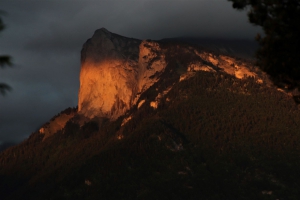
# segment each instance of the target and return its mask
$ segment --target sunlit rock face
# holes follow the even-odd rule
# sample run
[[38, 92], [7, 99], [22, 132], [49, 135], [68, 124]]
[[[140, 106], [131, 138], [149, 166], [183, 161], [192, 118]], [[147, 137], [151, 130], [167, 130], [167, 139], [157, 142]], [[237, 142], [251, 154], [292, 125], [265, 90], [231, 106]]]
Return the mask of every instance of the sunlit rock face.
[[164, 70], [166, 64], [164, 58], [157, 53], [160, 49], [158, 43], [150, 41], [143, 41], [124, 37], [110, 32], [103, 28], [96, 30], [92, 38], [85, 43], [81, 52], [80, 88], [79, 93], [78, 109], [79, 113], [89, 118], [98, 117], [106, 117], [114, 120], [122, 115], [134, 105], [138, 99], [140, 93], [148, 88], [157, 81], [156, 75], [160, 73]]
[[158, 43], [157, 42], [149, 41], [143, 41], [140, 46], [139, 61], [139, 71], [138, 82], [139, 92], [143, 92], [156, 82], [158, 81], [159, 75], [162, 71], [163, 72], [166, 66], [165, 56], [162, 51]]
[[[227, 56], [223, 55], [213, 55], [212, 53], [202, 52], [195, 51], [196, 55], [198, 55], [198, 56], [212, 65], [218, 68], [219, 68], [226, 73], [234, 76], [239, 79], [241, 79], [245, 77], [256, 77], [257, 75], [255, 72], [251, 71], [248, 64], [242, 61], [238, 61], [237, 59]], [[211, 67], [207, 66], [202, 66], [198, 68], [194, 67], [195, 72], [200, 70], [205, 71], [214, 71]]]
[[[213, 73], [227, 73], [239, 79], [250, 77], [256, 78], [257, 82], [263, 83], [263, 81], [248, 63], [232, 57], [220, 54], [215, 54], [205, 50], [200, 50], [191, 46], [184, 46], [177, 45], [163, 46], [163, 43], [148, 40], [144, 41], [125, 37], [112, 33], [103, 28], [96, 31], [93, 36], [84, 44], [81, 54], [81, 61], [80, 84], [78, 107], [78, 113], [88, 118], [99, 117], [106, 117], [114, 120], [123, 115], [132, 107], [137, 104], [137, 108], [143, 104], [138, 102], [140, 95], [151, 87], [155, 83], [160, 80], [162, 73], [166, 70], [167, 62], [175, 61], [180, 68], [177, 72], [180, 76], [178, 80], [180, 82], [193, 76], [198, 71], [205, 71]], [[157, 108], [159, 102], [159, 98], [154, 100], [151, 105], [153, 108]], [[182, 56], [188, 56], [190, 60], [179, 59]], [[171, 72], [170, 65], [166, 72]]]
[[78, 107], [79, 113], [91, 118], [96, 117], [94, 116], [106, 117], [114, 119], [121, 115], [130, 108], [134, 97], [138, 90], [137, 85], [138, 64], [140, 40], [126, 38], [112, 33], [103, 28], [96, 31], [91, 39], [87, 40], [83, 47], [81, 54], [81, 62], [80, 83], [79, 100]]
[[[191, 77], [196, 73], [193, 72], [200, 71], [205, 71], [215, 73], [217, 73], [216, 69], [220, 72], [224, 72], [233, 76], [234, 76], [239, 79], [250, 77], [256, 78], [257, 82], [259, 83], [263, 83], [263, 81], [254, 70], [250, 70], [255, 68], [254, 66], [246, 62], [229, 56], [212, 54], [205, 51], [200, 52], [196, 50], [195, 49], [193, 53], [203, 61], [201, 62], [196, 62], [192, 60], [187, 66], [187, 72], [181, 75], [180, 77], [180, 81], [187, 79]], [[205, 61], [204, 63], [202, 62]]]

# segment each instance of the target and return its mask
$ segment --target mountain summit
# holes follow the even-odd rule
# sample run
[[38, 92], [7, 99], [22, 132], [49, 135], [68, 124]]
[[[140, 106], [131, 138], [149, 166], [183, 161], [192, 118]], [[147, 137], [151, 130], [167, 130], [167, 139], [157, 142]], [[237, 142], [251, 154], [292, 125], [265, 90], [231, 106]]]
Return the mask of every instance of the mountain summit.
[[[258, 81], [263, 82], [257, 76], [252, 65], [237, 59], [223, 55], [215, 55], [206, 51], [200, 51], [192, 47], [185, 47], [175, 46], [169, 49], [162, 43], [155, 41], [146, 40], [142, 41], [135, 39], [124, 37], [110, 32], [104, 28], [95, 31], [94, 35], [86, 41], [81, 52], [80, 90], [79, 90], [78, 113], [90, 118], [97, 117], [106, 117], [114, 120], [123, 115], [136, 104], [141, 94], [159, 80], [168, 63], [166, 60], [167, 57], [176, 63], [180, 69], [180, 81], [193, 74], [191, 72], [202, 70], [212, 72], [223, 71], [239, 78], [250, 77], [256, 77]], [[180, 51], [184, 52], [180, 56], [188, 55], [191, 59], [184, 63], [179, 62], [178, 58], [174, 57]]]

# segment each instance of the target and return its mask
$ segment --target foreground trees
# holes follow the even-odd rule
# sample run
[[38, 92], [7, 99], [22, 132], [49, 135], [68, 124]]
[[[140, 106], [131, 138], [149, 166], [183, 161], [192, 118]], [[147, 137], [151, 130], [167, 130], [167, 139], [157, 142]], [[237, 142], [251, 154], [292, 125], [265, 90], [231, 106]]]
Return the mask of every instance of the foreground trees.
[[[3, 68], [7, 66], [11, 66], [11, 61], [10, 56], [6, 55], [0, 55], [0, 68]], [[3, 83], [0, 82], [0, 92], [3, 96], [6, 92], [6, 91], [12, 89], [7, 84]], [[2, 31], [5, 27], [5, 26], [1, 18], [0, 19], [0, 31]]]
[[256, 38], [260, 45], [260, 47], [257, 52], [258, 66], [269, 75], [276, 86], [290, 90], [300, 89], [300, 48], [299, 50], [300, 42], [300, 0], [228, 0], [233, 2], [233, 8], [240, 10], [249, 8], [248, 15], [250, 23], [263, 27], [264, 32], [263, 36], [258, 34]]

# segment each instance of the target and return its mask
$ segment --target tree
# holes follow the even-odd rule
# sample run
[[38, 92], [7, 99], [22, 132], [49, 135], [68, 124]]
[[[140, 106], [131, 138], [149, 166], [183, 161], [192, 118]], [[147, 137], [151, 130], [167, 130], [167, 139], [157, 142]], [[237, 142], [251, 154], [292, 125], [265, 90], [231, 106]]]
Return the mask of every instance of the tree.
[[[10, 56], [6, 55], [0, 55], [0, 68], [3, 68], [7, 66], [11, 66], [12, 64], [11, 65], [11, 60]], [[11, 88], [11, 87], [4, 83], [1, 83], [0, 81], [0, 93], [3, 95], [5, 95], [6, 91], [10, 90]], [[5, 27], [5, 26], [1, 18], [0, 19], [0, 31], [2, 31]]]
[[274, 84], [280, 88], [291, 90], [298, 89], [300, 92], [300, 15], [300, 0], [227, 0], [233, 2], [233, 8], [240, 10], [248, 8], [248, 16], [250, 23], [257, 25], [262, 27], [264, 31], [263, 35], [258, 34], [256, 38], [260, 46], [257, 52], [257, 63], [259, 67], [269, 75]]

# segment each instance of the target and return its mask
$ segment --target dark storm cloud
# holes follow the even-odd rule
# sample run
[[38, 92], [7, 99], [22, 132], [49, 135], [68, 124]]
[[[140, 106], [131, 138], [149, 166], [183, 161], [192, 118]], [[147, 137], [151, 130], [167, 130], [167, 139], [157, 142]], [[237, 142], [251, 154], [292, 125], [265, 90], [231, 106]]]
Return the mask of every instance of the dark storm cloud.
[[259, 29], [253, 27], [248, 23], [246, 13], [233, 10], [230, 3], [225, 0], [105, 0], [99, 1], [83, 0], [0, 0], [0, 9], [8, 13], [3, 18], [8, 28], [0, 34], [0, 54], [10, 54], [13, 58], [14, 68], [0, 70], [0, 82], [5, 82], [11, 85], [14, 89], [4, 97], [0, 96], [0, 142], [11, 141], [21, 141], [54, 115], [66, 108], [77, 104], [77, 96], [79, 84], [80, 56], [80, 51], [83, 44], [98, 28], [105, 27], [110, 31], [124, 36], [142, 39], [158, 39], [170, 37], [188, 36], [229, 38], [253, 38]]

